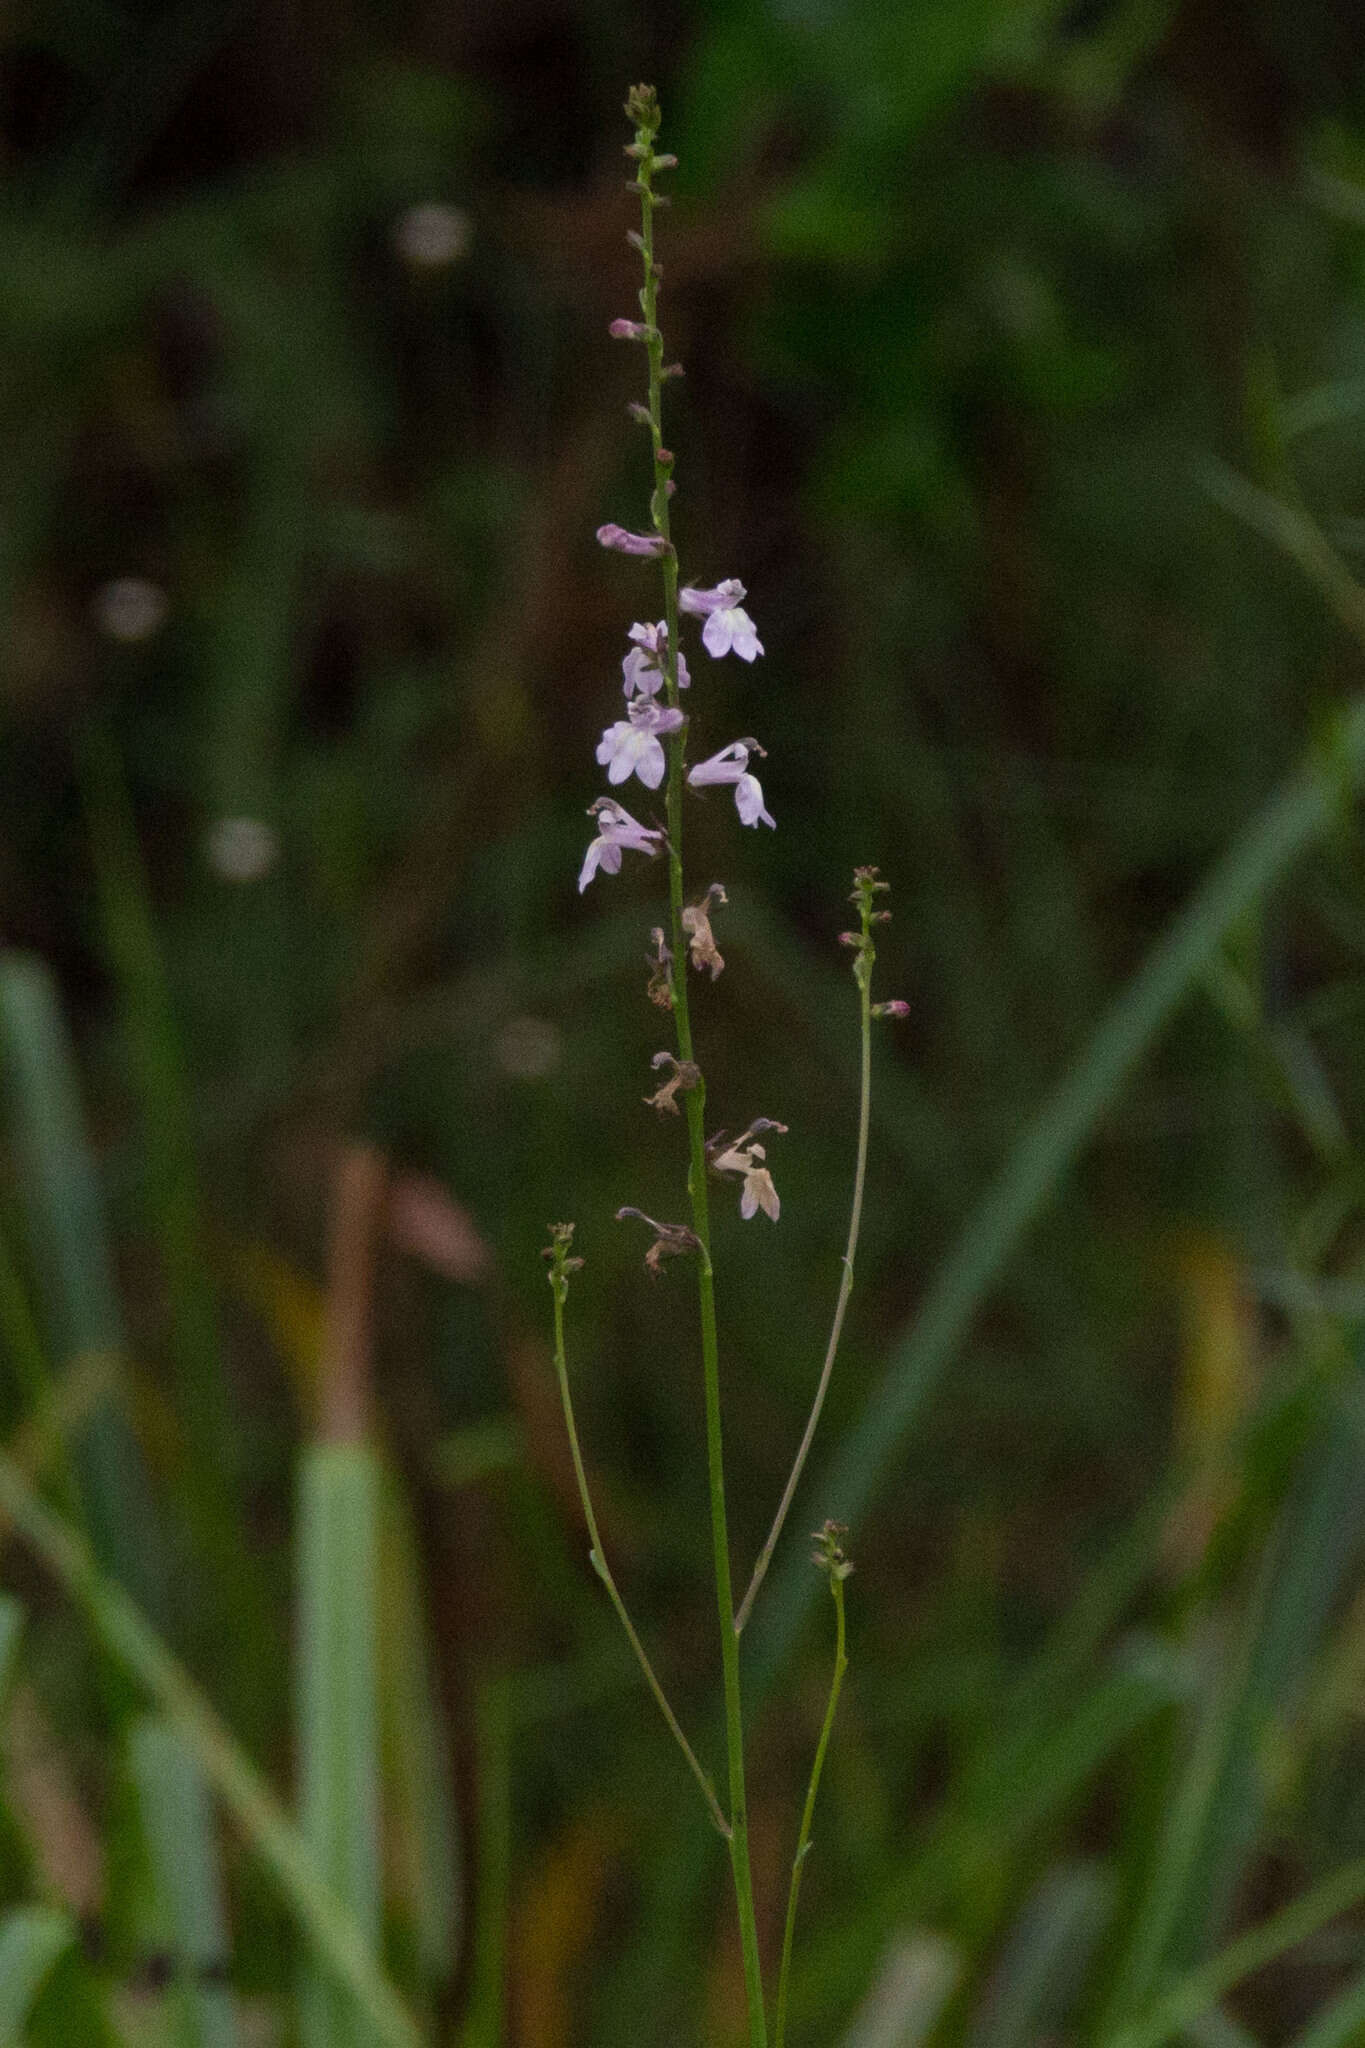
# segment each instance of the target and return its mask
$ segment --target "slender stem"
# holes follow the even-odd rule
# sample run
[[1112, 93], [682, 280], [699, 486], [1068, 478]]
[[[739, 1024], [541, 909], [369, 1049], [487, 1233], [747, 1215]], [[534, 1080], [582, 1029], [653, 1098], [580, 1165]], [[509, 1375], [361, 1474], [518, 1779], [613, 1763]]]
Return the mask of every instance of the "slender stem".
[[871, 1021], [870, 974], [858, 975], [861, 1043], [860, 1101], [857, 1154], [848, 1236], [838, 1295], [825, 1357], [805, 1430], [769, 1532], [761, 1550], [734, 1622], [736, 1635], [743, 1630], [768, 1569], [809, 1454], [828, 1389], [853, 1282], [855, 1256], [860, 1232], [869, 1137], [871, 1081]]
[[577, 1430], [568, 1379], [564, 1341], [564, 1297], [568, 1289], [558, 1275], [553, 1277], [554, 1305], [554, 1361], [579, 1493], [591, 1541], [591, 1561], [605, 1587], [651, 1691], [670, 1730], [702, 1792], [718, 1830], [729, 1840], [731, 1830], [710, 1782], [687, 1739], [653, 1669], [615, 1583], [606, 1558], [590, 1496]]
[[[688, 1188], [693, 1228], [699, 1242], [697, 1262], [712, 1548], [720, 1630], [730, 1813], [729, 1843], [742, 1953], [751, 2048], [766, 2048], [767, 2030], [748, 1840], [742, 1705], [727, 1526], [714, 1278], [711, 1258], [704, 1115], [705, 1087], [702, 1079], [686, 1095], [689, 1160]], [[641, 200], [642, 303], [649, 371], [648, 406], [655, 480], [650, 509], [655, 530], [667, 544], [662, 558], [667, 638], [664, 675], [669, 707], [678, 709], [678, 563], [671, 539], [669, 505], [672, 459], [662, 444], [663, 344], [657, 321], [658, 271], [654, 261], [652, 173], [657, 114], [652, 127], [637, 127]], [[671, 738], [666, 795], [674, 1023], [680, 1060], [693, 1061], [683, 928], [682, 789], [686, 728]]]
[[834, 1721], [847, 1664], [845, 1641], [845, 1613], [843, 1579], [836, 1569], [829, 1576], [836, 1612], [836, 1645], [833, 1677], [825, 1715], [816, 1751], [803, 1812], [799, 1840], [793, 1863], [777, 1992], [773, 2048], [783, 2048], [791, 1957], [800, 1885], [805, 1861], [811, 1846], [811, 1824], [825, 1757]]

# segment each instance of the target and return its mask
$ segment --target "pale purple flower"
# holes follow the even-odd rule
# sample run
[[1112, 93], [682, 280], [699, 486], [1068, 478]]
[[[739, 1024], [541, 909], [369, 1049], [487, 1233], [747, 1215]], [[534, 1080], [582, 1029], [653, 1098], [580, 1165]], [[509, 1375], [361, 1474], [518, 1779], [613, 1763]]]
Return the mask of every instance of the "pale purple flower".
[[736, 807], [742, 824], [755, 827], [761, 822], [775, 830], [775, 820], [765, 807], [761, 786], [756, 777], [745, 772], [737, 780], [734, 787]]
[[605, 730], [596, 752], [596, 760], [608, 769], [608, 781], [614, 785], [622, 783], [633, 773], [651, 790], [658, 788], [666, 772], [666, 758], [658, 735], [677, 731], [684, 723], [683, 713], [656, 705], [650, 697], [640, 696], [630, 701], [627, 720], [615, 722]]
[[[666, 623], [642, 624], [637, 622], [630, 629], [628, 636], [635, 644], [623, 660], [623, 691], [628, 698], [637, 693], [649, 697], [657, 695], [664, 685], [663, 667], [666, 659], [667, 641]], [[677, 680], [679, 688], [689, 688], [690, 678], [686, 662], [680, 649], [677, 664]]]
[[765, 808], [761, 786], [757, 778], [748, 772], [749, 753], [763, 755], [764, 751], [753, 738], [735, 741], [687, 772], [690, 786], [726, 785], [733, 786], [737, 810], [743, 824], [753, 826], [762, 822], [775, 829], [775, 821]]
[[716, 1172], [736, 1172], [744, 1177], [740, 1205], [741, 1217], [746, 1220], [752, 1218], [760, 1207], [775, 1223], [780, 1217], [780, 1201], [769, 1171], [761, 1162], [765, 1159], [765, 1148], [759, 1143], [748, 1144], [736, 1143], [713, 1161]]
[[604, 548], [634, 556], [656, 557], [668, 552], [669, 543], [659, 534], [638, 534], [630, 532], [616, 524], [610, 523], [598, 528], [596, 538]]
[[713, 657], [719, 658], [732, 651], [748, 663], [764, 652], [753, 622], [740, 603], [746, 593], [743, 585], [735, 579], [727, 579], [711, 589], [685, 588], [679, 593], [678, 604], [682, 612], [706, 618], [702, 636], [704, 646]]
[[636, 341], [648, 341], [656, 331], [647, 324], [617, 317], [610, 322], [608, 332], [611, 337]]
[[597, 817], [599, 832], [588, 848], [578, 880], [578, 890], [582, 893], [599, 868], [613, 874], [620, 872], [622, 850], [636, 850], [651, 856], [657, 854], [664, 835], [661, 831], [644, 827], [611, 798], [598, 798], [588, 809], [588, 815]]

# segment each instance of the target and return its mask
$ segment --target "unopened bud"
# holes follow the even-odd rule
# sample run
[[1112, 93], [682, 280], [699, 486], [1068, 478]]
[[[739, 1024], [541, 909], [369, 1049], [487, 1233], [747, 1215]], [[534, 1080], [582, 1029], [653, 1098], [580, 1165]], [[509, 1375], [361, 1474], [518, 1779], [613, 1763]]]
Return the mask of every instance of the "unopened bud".
[[647, 426], [651, 425], [651, 416], [647, 406], [637, 401], [630, 401], [626, 408], [629, 416], [637, 422]]
[[632, 125], [651, 136], [656, 133], [660, 124], [660, 114], [657, 92], [653, 86], [642, 83], [630, 88], [624, 110]]
[[911, 1014], [909, 1003], [902, 999], [892, 999], [872, 1005], [871, 1014], [874, 1018], [905, 1018]]
[[675, 362], [668, 365], [663, 366], [660, 373], [662, 379], [681, 378], [685, 375], [682, 362]]
[[640, 557], [659, 557], [669, 552], [669, 544], [660, 534], [640, 534], [629, 532], [618, 525], [609, 523], [599, 528], [596, 536], [600, 545], [609, 550]]

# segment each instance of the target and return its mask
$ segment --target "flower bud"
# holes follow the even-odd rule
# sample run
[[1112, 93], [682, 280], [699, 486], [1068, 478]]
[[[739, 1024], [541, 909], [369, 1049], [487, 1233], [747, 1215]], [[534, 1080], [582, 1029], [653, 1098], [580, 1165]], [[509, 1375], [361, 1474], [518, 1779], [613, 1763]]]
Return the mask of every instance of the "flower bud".
[[666, 554], [670, 548], [668, 542], [659, 534], [638, 534], [627, 531], [617, 524], [610, 523], [598, 528], [596, 537], [600, 545], [610, 550], [633, 556], [656, 557]]
[[635, 341], [648, 341], [656, 331], [644, 323], [624, 318], [615, 318], [609, 323], [608, 332], [610, 337]]
[[872, 1005], [871, 1014], [874, 1018], [893, 1018], [900, 1019], [911, 1015], [909, 1003], [901, 999], [892, 999]]

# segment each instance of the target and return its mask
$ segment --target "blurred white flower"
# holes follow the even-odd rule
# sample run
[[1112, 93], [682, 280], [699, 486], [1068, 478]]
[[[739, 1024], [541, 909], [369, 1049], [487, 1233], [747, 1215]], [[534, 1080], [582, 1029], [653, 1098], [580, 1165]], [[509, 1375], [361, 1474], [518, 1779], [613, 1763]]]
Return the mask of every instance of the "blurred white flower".
[[554, 1023], [547, 1019], [529, 1015], [510, 1018], [499, 1033], [496, 1043], [496, 1056], [503, 1070], [516, 1079], [534, 1080], [546, 1077], [558, 1066], [562, 1055], [561, 1035]]
[[262, 820], [248, 816], [228, 816], [216, 820], [207, 830], [204, 840], [204, 857], [209, 867], [224, 880], [236, 883], [251, 883], [264, 877], [276, 865], [280, 852], [280, 839], [274, 828]]
[[417, 269], [439, 269], [458, 261], [468, 251], [472, 230], [468, 215], [456, 206], [445, 202], [428, 201], [414, 205], [399, 216], [392, 229], [392, 242], [396, 253], [402, 261]]
[[139, 643], [152, 638], [164, 623], [168, 609], [168, 600], [165, 592], [159, 585], [143, 577], [127, 576], [111, 580], [98, 589], [92, 601], [92, 610], [97, 628], [108, 637], [124, 643]]

